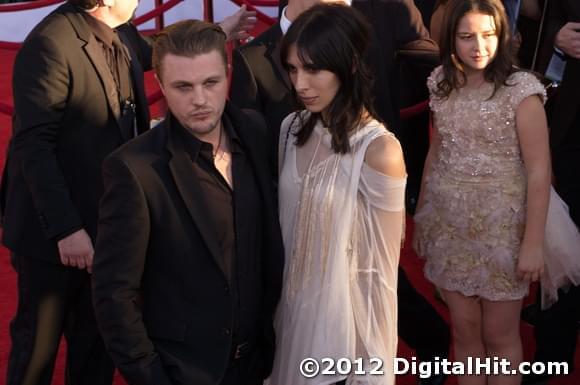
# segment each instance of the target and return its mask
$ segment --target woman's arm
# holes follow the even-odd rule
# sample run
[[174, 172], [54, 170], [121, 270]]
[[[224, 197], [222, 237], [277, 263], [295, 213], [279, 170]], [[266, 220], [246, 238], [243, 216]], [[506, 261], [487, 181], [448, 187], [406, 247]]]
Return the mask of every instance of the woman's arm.
[[424, 165], [421, 183], [419, 195], [416, 208], [416, 213], [424, 204], [424, 192], [427, 179], [431, 172], [432, 167], [432, 163], [435, 158], [437, 154], [438, 148], [440, 144], [440, 137], [434, 124], [430, 138], [429, 149], [425, 160]]
[[[417, 212], [424, 206], [424, 192], [427, 180], [432, 170], [432, 163], [436, 156], [440, 142], [440, 138], [434, 125], [434, 128], [431, 134], [430, 139], [429, 149], [425, 160], [419, 194], [415, 212]], [[420, 229], [419, 224], [415, 221], [414, 232], [412, 242], [412, 246], [419, 257], [424, 255], [419, 239]]]
[[384, 175], [395, 177], [406, 177], [406, 170], [402, 150], [398, 141], [392, 136], [385, 135], [377, 138], [372, 141], [367, 149], [365, 156], [365, 162], [373, 169]]
[[544, 237], [550, 190], [551, 170], [548, 133], [546, 115], [540, 98], [535, 94], [524, 99], [519, 105], [516, 112], [516, 125], [522, 156], [526, 170], [527, 183], [526, 206], [526, 216], [525, 231], [520, 250], [518, 264], [518, 271], [524, 280], [537, 281], [542, 274], [544, 265], [543, 254]]

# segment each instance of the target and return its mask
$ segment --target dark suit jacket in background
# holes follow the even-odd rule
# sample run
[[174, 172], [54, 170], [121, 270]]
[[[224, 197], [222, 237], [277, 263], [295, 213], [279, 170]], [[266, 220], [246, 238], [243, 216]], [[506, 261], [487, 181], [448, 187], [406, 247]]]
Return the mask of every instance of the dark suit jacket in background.
[[[580, 109], [580, 60], [568, 57], [566, 67], [561, 85], [555, 98], [550, 104], [556, 107], [549, 117], [550, 123], [550, 140], [553, 151], [556, 151], [559, 146], [566, 144], [566, 139], [571, 129], [580, 129], [579, 127], [572, 127], [577, 114]], [[538, 71], [544, 74], [553, 52], [555, 36], [560, 29], [568, 22], [580, 22], [580, 1], [574, 0], [548, 0], [546, 19], [544, 29], [545, 33], [543, 39], [539, 59]]]
[[[102, 52], [102, 48], [92, 33], [79, 9], [65, 3], [41, 22], [28, 36], [15, 61], [13, 91], [15, 106], [13, 125], [13, 137], [9, 146], [7, 163], [2, 183], [3, 243], [17, 255], [40, 258], [55, 262], [60, 261], [56, 241], [84, 227], [94, 241], [96, 232], [98, 201], [102, 192], [101, 163], [106, 156], [128, 139], [119, 126], [120, 108], [115, 84]], [[151, 51], [147, 43], [143, 40], [140, 45], [130, 46], [132, 80], [136, 97], [138, 133], [148, 129], [148, 112], [144, 93], [143, 70], [139, 57], [149, 59], [144, 65], [149, 66]], [[119, 35], [124, 42], [141, 40], [134, 27], [126, 24]]]
[[[564, 201], [569, 205], [570, 215], [576, 224], [580, 226], [580, 64], [580, 60], [568, 57], [562, 82], [556, 94], [548, 99], [547, 108], [553, 169], [556, 189]], [[574, 355], [577, 348], [578, 324], [580, 320], [580, 286], [572, 286], [568, 291], [560, 291], [558, 301], [548, 309], [540, 311], [535, 324], [534, 333], [536, 340], [536, 351], [533, 361], [550, 362], [568, 362], [573, 369], [574, 363]], [[568, 22], [580, 22], [580, 0], [548, 0], [544, 29], [545, 33], [540, 54], [538, 71], [544, 73], [553, 52], [555, 35]], [[539, 294], [535, 305], [540, 308]]]
[[[190, 157], [181, 139], [182, 135], [166, 122], [127, 144], [106, 159], [103, 168], [105, 191], [101, 204], [93, 277], [94, 302], [99, 326], [108, 349], [115, 363], [128, 382], [141, 385], [168, 385], [172, 383], [203, 385], [218, 384], [228, 365], [231, 351], [234, 307], [228, 288], [228, 281], [218, 262], [220, 247], [210, 225], [201, 196], [201, 189], [193, 171]], [[278, 217], [262, 131], [263, 122], [228, 105], [225, 112], [239, 136], [255, 175], [264, 211], [255, 214], [262, 217], [262, 241], [261, 266], [247, 276], [238, 276], [240, 285], [260, 285], [264, 298], [255, 298], [256, 306], [263, 310], [255, 314], [257, 329], [265, 332], [258, 339], [258, 347], [261, 351], [262, 377], [270, 373], [274, 350], [272, 319], [281, 290], [283, 262], [283, 251]]]

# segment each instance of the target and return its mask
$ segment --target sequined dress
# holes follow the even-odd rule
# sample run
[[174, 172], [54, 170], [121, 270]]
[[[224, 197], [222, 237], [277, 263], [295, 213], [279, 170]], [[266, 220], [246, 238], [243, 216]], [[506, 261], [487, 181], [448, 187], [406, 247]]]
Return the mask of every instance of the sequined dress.
[[[332, 151], [329, 132], [319, 121], [305, 146], [295, 146], [292, 132], [296, 132], [300, 121], [292, 114], [284, 120], [281, 127], [279, 196], [281, 225], [286, 257], [282, 295], [274, 322], [277, 340], [273, 371], [266, 384], [273, 385], [333, 384], [346, 378], [348, 385], [360, 384], [393, 385], [394, 381], [392, 366], [397, 346], [397, 269], [400, 251], [404, 213], [404, 193], [406, 178], [396, 178], [381, 174], [364, 163], [364, 155], [369, 144], [376, 138], [386, 135], [392, 136], [383, 125], [373, 120], [350, 136], [351, 151], [347, 154], [337, 154]], [[333, 367], [335, 374], [319, 375], [309, 379], [300, 373], [300, 362], [310, 356], [320, 363], [323, 358], [362, 360], [350, 370], [342, 374]], [[381, 359], [383, 375], [354, 375], [355, 370], [370, 371], [377, 368], [378, 363], [371, 363], [370, 358]]]
[[517, 107], [524, 98], [536, 94], [544, 98], [544, 87], [531, 73], [517, 72], [508, 77], [508, 86], [502, 86], [490, 100], [494, 85], [487, 83], [475, 90], [463, 88], [453, 91], [446, 100], [438, 97], [433, 92], [442, 76], [441, 66], [428, 78], [434, 122], [441, 141], [425, 184], [424, 205], [414, 216], [419, 230], [419, 242], [427, 260], [424, 270], [426, 277], [439, 287], [469, 296], [476, 295], [491, 300], [513, 300], [523, 298], [528, 292], [528, 283], [516, 277], [516, 262], [525, 222], [526, 177], [517, 135], [515, 117]]

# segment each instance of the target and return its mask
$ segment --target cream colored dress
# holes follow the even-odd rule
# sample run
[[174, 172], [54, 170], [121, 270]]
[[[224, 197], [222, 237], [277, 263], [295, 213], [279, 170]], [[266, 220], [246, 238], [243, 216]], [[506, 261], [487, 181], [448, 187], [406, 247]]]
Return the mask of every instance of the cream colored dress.
[[[515, 72], [508, 79], [509, 86], [502, 86], [490, 100], [494, 86], [487, 82], [478, 90], [461, 89], [453, 91], [446, 100], [438, 97], [433, 93], [442, 77], [441, 67], [437, 67], [427, 81], [431, 93], [431, 107], [440, 140], [440, 144], [424, 187], [424, 204], [414, 217], [418, 227], [419, 245], [427, 259], [424, 271], [427, 278], [439, 287], [469, 296], [478, 296], [492, 301], [520, 299], [527, 295], [529, 283], [518, 278], [516, 271], [518, 254], [524, 230], [526, 214], [526, 173], [519, 145], [515, 116], [516, 110], [523, 99], [535, 94], [545, 99], [544, 86], [529, 72]], [[545, 250], [546, 272], [542, 279], [544, 307], [557, 299], [557, 289], [568, 284], [580, 282], [580, 235], [568, 215], [566, 206], [552, 189], [547, 221]]]
[[[381, 174], [363, 163], [366, 149], [373, 140], [384, 135], [392, 135], [383, 125], [373, 120], [350, 137], [351, 152], [347, 154], [336, 154], [332, 151], [329, 132], [319, 122], [307, 143], [301, 147], [295, 146], [293, 134], [298, 128], [299, 120], [292, 114], [284, 120], [281, 127], [279, 197], [281, 224], [286, 256], [283, 292], [275, 320], [277, 343], [273, 373], [266, 383], [276, 385], [331, 384], [346, 378], [348, 384], [394, 384], [392, 365], [397, 345], [397, 272], [403, 227], [405, 178], [395, 178]], [[300, 362], [309, 356], [320, 361], [326, 357], [351, 359], [362, 358], [363, 370], [368, 371], [378, 365], [370, 365], [370, 357], [382, 360], [383, 375], [319, 375], [309, 380], [300, 374]], [[360, 367], [353, 365], [352, 372]], [[288, 129], [291, 133], [286, 141]]]

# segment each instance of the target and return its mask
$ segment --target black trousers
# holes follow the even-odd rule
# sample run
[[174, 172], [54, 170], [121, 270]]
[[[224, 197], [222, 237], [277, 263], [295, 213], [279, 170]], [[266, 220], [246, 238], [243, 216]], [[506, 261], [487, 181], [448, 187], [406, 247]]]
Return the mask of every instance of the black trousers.
[[12, 255], [12, 262], [18, 276], [18, 291], [19, 295], [17, 313], [10, 325], [12, 347], [9, 357], [6, 385], [50, 385], [61, 336], [65, 335], [67, 346], [65, 385], [111, 385], [113, 378], [114, 366], [106, 351], [97, 329], [91, 297], [90, 275], [86, 271], [44, 261], [39, 259]]
[[403, 269], [399, 266], [398, 289], [398, 332], [399, 336], [408, 346], [416, 351], [417, 356], [420, 361], [432, 361], [436, 357], [448, 357], [450, 342], [450, 333], [449, 326], [429, 303], [412, 285]]
[[[574, 287], [566, 293], [560, 291], [558, 302], [548, 309], [540, 312], [535, 328], [536, 346], [535, 360], [544, 362], [551, 361], [565, 361], [569, 363], [571, 369], [574, 362], [574, 353], [576, 348], [578, 327], [580, 320], [580, 287]], [[580, 227], [580, 110], [576, 117], [574, 125], [569, 131], [564, 143], [558, 148], [552, 150], [553, 169], [556, 180], [556, 190], [569, 207], [571, 218]], [[580, 250], [577, 255], [580, 259]], [[539, 301], [536, 306], [540, 306]]]

